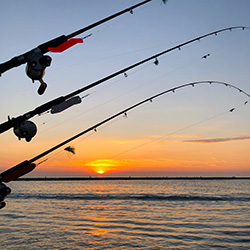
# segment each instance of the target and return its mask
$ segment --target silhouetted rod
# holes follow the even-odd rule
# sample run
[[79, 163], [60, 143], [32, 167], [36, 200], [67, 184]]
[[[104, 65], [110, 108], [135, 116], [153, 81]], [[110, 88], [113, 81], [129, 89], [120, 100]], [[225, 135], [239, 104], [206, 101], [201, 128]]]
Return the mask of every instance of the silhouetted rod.
[[99, 25], [117, 17], [136, 8], [149, 2], [153, 0], [146, 0], [142, 2], [125, 9], [124, 10], [110, 16], [94, 23], [90, 25], [72, 33], [68, 35], [62, 35], [49, 41], [37, 46], [37, 48], [33, 49], [25, 53], [15, 57], [6, 62], [0, 64], [0, 75], [5, 72], [15, 67], [17, 67], [27, 62], [28, 56], [32, 53], [38, 48], [41, 52], [43, 54], [49, 52], [49, 47], [57, 47], [62, 44], [69, 40], [69, 39], [74, 37], [87, 31]]
[[[26, 174], [31, 171], [35, 168], [35, 165], [30, 165], [34, 162], [54, 151], [59, 148], [70, 142], [87, 133], [108, 122], [121, 115], [125, 114], [129, 111], [147, 102], [151, 102], [154, 99], [171, 92], [174, 92], [175, 90], [190, 86], [194, 87], [195, 85], [202, 84], [218, 84], [238, 90], [241, 93], [245, 95], [250, 98], [250, 94], [231, 84], [226, 83], [217, 81], [197, 81], [199, 82], [194, 82], [181, 85], [167, 90], [159, 93], [150, 97], [131, 106], [123, 110], [96, 124], [68, 139], [45, 151], [42, 153], [34, 157], [29, 160], [26, 160], [7, 170], [0, 175], [0, 179], [2, 179], [4, 183], [6, 179], [7, 180], [6, 182], [10, 181], [12, 176], [17, 176], [16, 171], [19, 173], [17, 174], [22, 173]], [[21, 176], [20, 174], [19, 177]]]
[[141, 61], [120, 70], [99, 80], [75, 91], [67, 95], [58, 98], [42, 105], [35, 109], [35, 110], [27, 112], [25, 115], [22, 115], [16, 118], [12, 118], [12, 119], [4, 123], [0, 124], [0, 133], [2, 133], [13, 127], [21, 121], [25, 121], [38, 114], [40, 114], [52, 108], [52, 106], [57, 105], [72, 97], [81, 93], [96, 86], [113, 78], [128, 71], [141, 65], [151, 60], [154, 60], [159, 57], [172, 51], [180, 48], [195, 41], [200, 40], [206, 37], [217, 34], [221, 32], [222, 32], [235, 29], [250, 29], [249, 27], [242, 26], [239, 26], [235, 27], [231, 27], [215, 31], [199, 37], [193, 39], [178, 45], [154, 55], [147, 58]]

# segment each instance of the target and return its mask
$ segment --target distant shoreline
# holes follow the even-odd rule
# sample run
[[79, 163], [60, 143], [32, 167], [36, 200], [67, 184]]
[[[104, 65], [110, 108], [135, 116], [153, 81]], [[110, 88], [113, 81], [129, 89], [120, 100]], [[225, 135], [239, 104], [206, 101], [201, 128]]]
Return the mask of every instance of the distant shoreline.
[[86, 177], [32, 177], [20, 178], [14, 181], [91, 181], [110, 180], [250, 180], [250, 176], [244, 177], [238, 177], [234, 176], [226, 177], [201, 177], [203, 176], [197, 177], [166, 177], [168, 176], [160, 177], [153, 177], [155, 176], [147, 177], [126, 176], [124, 177], [95, 177], [90, 176]]

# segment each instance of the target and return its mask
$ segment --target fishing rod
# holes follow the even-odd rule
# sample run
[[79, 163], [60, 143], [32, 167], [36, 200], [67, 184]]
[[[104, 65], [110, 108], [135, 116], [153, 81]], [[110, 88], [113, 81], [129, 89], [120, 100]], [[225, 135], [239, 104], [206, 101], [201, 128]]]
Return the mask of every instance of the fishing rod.
[[[96, 131], [97, 128], [106, 123], [114, 119], [119, 116], [123, 115], [127, 116], [127, 112], [138, 107], [145, 103], [150, 102], [159, 97], [168, 93], [174, 92], [179, 89], [191, 86], [193, 87], [199, 84], [217, 84], [232, 88], [236, 90], [250, 98], [250, 94], [235, 86], [224, 82], [216, 81], [196, 81], [198, 82], [193, 82], [185, 84], [166, 90], [141, 101], [119, 112], [100, 122], [79, 133], [64, 141], [51, 148], [36, 156], [28, 160], [26, 160], [9, 169], [5, 171], [0, 174], [0, 181], [7, 183], [16, 179], [30, 172], [35, 169], [36, 165], [34, 162], [54, 151], [59, 148], [70, 142], [87, 133], [91, 131]], [[248, 104], [247, 100], [244, 104]], [[229, 111], [231, 112], [234, 110], [232, 109]]]
[[127, 75], [128, 71], [141, 65], [149, 61], [154, 60], [154, 64], [158, 65], [159, 62], [157, 58], [172, 51], [194, 42], [199, 41], [204, 38], [213, 35], [226, 31], [231, 31], [235, 29], [240, 29], [244, 30], [246, 29], [250, 29], [250, 27], [240, 26], [232, 27], [226, 28], [209, 33], [202, 36], [197, 37], [193, 39], [156, 54], [138, 62], [122, 69], [112, 74], [107, 76], [77, 90], [72, 92], [67, 95], [59, 97], [48, 102], [38, 107], [33, 110], [26, 113], [15, 118], [8, 117], [8, 121], [0, 124], [0, 134], [14, 127], [14, 133], [19, 139], [24, 138], [28, 142], [36, 135], [37, 131], [36, 125], [32, 122], [28, 120], [36, 115], [38, 115], [47, 111], [50, 110], [52, 114], [61, 112], [74, 105], [81, 103], [81, 98], [77, 95], [96, 86], [109, 80], [121, 74]]
[[[38, 155], [34, 157], [29, 160], [26, 160], [11, 168], [5, 171], [0, 174], [0, 209], [4, 207], [7, 204], [3, 201], [7, 195], [11, 193], [11, 189], [1, 182], [7, 183], [16, 179], [34, 170], [37, 166], [34, 162], [47, 155], [52, 152], [68, 143], [89, 132], [93, 130], [96, 131], [97, 127], [98, 127], [112, 120], [121, 115], [127, 116], [127, 112], [147, 102], [151, 102], [156, 98], [168, 93], [173, 92], [173, 93], [177, 90], [186, 87], [191, 86], [193, 87], [198, 84], [218, 84], [226, 86], [237, 90], [245, 95], [250, 98], [249, 94], [241, 89], [233, 85], [224, 82], [214, 81], [201, 81], [197, 82], [194, 82], [181, 85], [167, 90], [152, 96], [142, 101], [137, 103], [134, 105], [129, 107], [104, 120], [68, 139], [62, 142]], [[234, 108], [229, 110], [230, 112], [234, 112]], [[244, 104], [248, 104], [247, 100]]]
[[27, 63], [26, 68], [26, 73], [28, 77], [32, 79], [33, 83], [36, 79], [40, 82], [40, 86], [38, 90], [38, 94], [42, 95], [45, 91], [48, 85], [43, 81], [43, 77], [45, 73], [46, 68], [51, 65], [52, 59], [49, 55], [43, 55], [50, 52], [60, 53], [73, 46], [79, 43], [83, 43], [84, 39], [92, 35], [92, 34], [88, 35], [83, 38], [72, 38], [89, 30], [121, 15], [125, 13], [129, 12], [133, 15], [133, 9], [137, 8], [153, 0], [146, 0], [132, 6], [112, 15], [94, 23], [88, 26], [78, 30], [68, 35], [62, 35], [49, 41], [39, 45], [35, 48], [25, 53], [15, 57], [5, 62], [0, 64], [0, 75], [9, 70], [13, 68], [21, 65]]

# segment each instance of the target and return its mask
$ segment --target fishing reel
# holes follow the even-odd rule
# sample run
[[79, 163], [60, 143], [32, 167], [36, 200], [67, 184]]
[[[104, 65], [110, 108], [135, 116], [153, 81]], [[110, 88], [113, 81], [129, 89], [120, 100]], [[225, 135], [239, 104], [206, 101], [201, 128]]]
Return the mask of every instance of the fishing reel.
[[4, 184], [2, 183], [0, 183], [0, 208], [1, 210], [4, 206], [5, 207], [6, 204], [3, 200], [5, 199], [7, 195], [11, 193], [11, 189]]
[[13, 128], [14, 133], [18, 138], [20, 141], [23, 137], [27, 142], [30, 142], [32, 138], [36, 135], [37, 131], [37, 127], [36, 126], [33, 122], [29, 121], [25, 121], [17, 125]]
[[45, 73], [46, 67], [49, 67], [51, 64], [52, 59], [51, 57], [47, 55], [43, 55], [40, 49], [38, 48], [37, 48], [31, 53], [30, 53], [27, 59], [26, 72], [27, 76], [32, 79], [33, 83], [36, 79], [37, 80], [40, 82], [40, 86], [38, 90], [38, 94], [41, 95], [44, 93], [47, 87], [47, 84], [43, 81], [43, 77]]

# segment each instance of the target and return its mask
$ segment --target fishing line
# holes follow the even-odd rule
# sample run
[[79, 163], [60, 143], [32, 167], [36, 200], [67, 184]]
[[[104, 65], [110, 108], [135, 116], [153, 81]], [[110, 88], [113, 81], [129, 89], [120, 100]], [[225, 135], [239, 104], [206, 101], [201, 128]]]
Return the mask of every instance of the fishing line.
[[[233, 88], [250, 97], [250, 95], [237, 87], [233, 85], [222, 82], [210, 81], [201, 81], [199, 82], [194, 82], [178, 86], [159, 93], [141, 101], [115, 114], [88, 128], [60, 143], [47, 150], [32, 158], [28, 160], [24, 160], [24, 161], [5, 171], [0, 174], [0, 178], [2, 182], [9, 182], [18, 178], [32, 171], [36, 168], [36, 164], [34, 163], [47, 155], [76, 139], [91, 131], [95, 130], [99, 127], [108, 122], [122, 115], [127, 114], [127, 112], [136, 108], [147, 102], [152, 102], [152, 100], [157, 98], [167, 93], [174, 92], [179, 89], [190, 86], [194, 86], [198, 84], [211, 83], [224, 85], [224, 86]], [[244, 103], [247, 104], [247, 102]]]
[[[197, 59], [196, 59], [180, 67], [166, 73], [162, 74], [162, 75], [147, 82], [122, 94], [121, 94], [118, 96], [108, 100], [98, 105], [97, 105], [90, 109], [80, 113], [66, 120], [51, 127], [41, 131], [40, 133], [42, 133], [54, 128], [81, 116], [102, 106], [130, 93], [154, 82], [162, 78], [167, 75], [171, 74], [182, 69], [195, 63], [201, 60], [199, 59], [201, 58]], [[102, 86], [96, 91], [93, 93], [99, 93], [113, 85], [123, 80], [124, 80], [124, 76], [121, 76], [121, 78], [116, 80], [115, 81]], [[132, 72], [127, 75], [127, 77], [131, 76], [140, 71], [146, 68], [151, 67], [152, 67], [152, 64], [147, 64], [143, 66]], [[46, 123], [47, 123], [57, 118], [57, 116], [55, 116], [47, 121]], [[44, 114], [46, 114], [50, 113], [50, 111], [48, 111]], [[43, 122], [43, 124], [44, 126], [45, 122]]]
[[[42, 125], [44, 125], [52, 121], [53, 120], [54, 120], [59, 117], [55, 116], [51, 116], [53, 117], [47, 120], [48, 121], [44, 121], [43, 120]], [[46, 129], [43, 130], [39, 133], [42, 133], [50, 129], [60, 125], [64, 123], [65, 122], [69, 121], [69, 119], [64, 121], [63, 122], [58, 124]], [[45, 112], [36, 116], [36, 117], [40, 117], [51, 113], [51, 110], [49, 110]], [[97, 91], [93, 91], [95, 92], [92, 92], [80, 97], [82, 99], [83, 99], [91, 95]], [[74, 117], [70, 118], [73, 119], [74, 119]]]
[[[166, 75], [169, 74], [173, 73], [183, 68], [191, 65], [199, 61], [200, 59], [198, 59], [190, 62], [171, 71], [166, 73], [159, 77], [154, 79], [149, 82], [142, 85], [127, 92], [117, 97], [110, 100], [111, 101], [116, 99], [122, 96], [128, 94], [126, 93], [130, 93], [135, 90], [140, 88], [141, 87], [145, 86], [145, 85], [150, 83], [156, 80], [160, 79]], [[112, 83], [108, 84], [102, 88], [98, 91], [95, 91], [98, 93], [105, 89], [122, 80], [124, 78], [122, 78], [115, 81]], [[226, 47], [230, 46], [240, 39], [238, 39], [234, 42], [228, 44], [223, 47], [222, 47], [213, 51], [213, 52], [211, 53], [216, 52]], [[132, 75], [137, 72], [151, 65], [147, 64], [149, 65], [145, 65], [145, 67], [142, 67], [129, 74], [130, 75]], [[212, 54], [210, 53], [205, 55], [204, 56], [200, 58], [203, 59], [205, 59]], [[103, 104], [101, 104], [96, 107], [102, 106], [101, 105]], [[106, 101], [108, 102], [103, 103], [105, 104], [110, 101]], [[126, 76], [128, 76], [127, 73], [126, 74], [125, 72]], [[94, 110], [95, 108], [95, 107], [93, 108]], [[156, 59], [158, 60], [157, 57]], [[88, 110], [87, 112], [89, 112]]]
[[80, 136], [79, 138], [75, 144], [76, 145], [80, 143], [84, 140], [91, 136], [92, 136], [100, 131], [101, 131], [107, 127], [118, 121], [125, 118], [123, 117], [125, 116], [121, 116], [119, 118], [118, 116], [115, 120], [111, 120], [109, 123], [107, 123], [97, 129], [91, 134], [90, 134], [82, 139]]
[[237, 38], [237, 40], [235, 37], [235, 41], [233, 41], [223, 46], [217, 48], [208, 53], [202, 57], [202, 59], [206, 59], [212, 55], [214, 55], [216, 52], [216, 54], [220, 54], [222, 50], [223, 51], [226, 47], [227, 48], [233, 47], [232, 46], [240, 41], [242, 41], [242, 39], [241, 38]]
[[[73, 53], [78, 47], [79, 46], [74, 46], [69, 50], [67, 50], [60, 54], [60, 59], [64, 59], [67, 56]], [[55, 71], [68, 68], [69, 67], [65, 65], [57, 68], [50, 69], [52, 68], [47, 69], [46, 72], [49, 72], [53, 71], [51, 72]], [[91, 32], [90, 34], [89, 34], [85, 36], [80, 38], [81, 39], [84, 41], [85, 40], [93, 35]], [[49, 52], [49, 54], [53, 54], [54, 56], [54, 53], [53, 52]]]
[[[196, 59], [173, 70], [165, 73], [145, 83], [122, 94], [108, 101], [103, 103], [104, 104], [105, 104], [110, 101], [114, 100], [129, 93], [133, 92], [133, 91], [143, 87], [155, 81], [160, 79], [169, 74], [171, 74], [181, 69], [191, 65], [201, 60], [199, 59], [201, 58], [197, 59]], [[140, 71], [149, 67], [150, 67], [154, 66], [151, 64], [147, 64], [145, 65], [140, 67], [140, 68], [133, 70], [134, 71], [128, 74], [127, 72], [126, 75], [127, 76], [123, 75], [124, 76], [124, 77], [121, 78], [111, 83], [109, 83], [100, 87], [96, 92], [96, 93], [100, 93], [101, 92], [107, 88], [124, 79], [125, 76], [126, 78], [127, 77], [131, 76]], [[159, 60], [158, 62], [157, 67], [159, 63], [160, 64]], [[101, 103], [100, 105], [102, 105]]]
[[[54, 159], [59, 157], [59, 155], [62, 155], [65, 151], [64, 149], [60, 149], [62, 150], [58, 150], [60, 151], [56, 153], [52, 153], [51, 156], [44, 160], [38, 163], [37, 165], [40, 165], [44, 163], [44, 162], [48, 162]], [[88, 134], [82, 137], [83, 138], [75, 139], [77, 140], [74, 144], [70, 144], [70, 146], [75, 147], [75, 145], [77, 145], [88, 138], [92, 136], [97, 132], [95, 131], [90, 131], [92, 132]], [[66, 144], [65, 146], [67, 146]]]
[[[154, 99], [160, 96], [171, 92], [175, 93], [176, 90], [181, 89], [187, 87], [203, 84], [217, 84], [225, 86], [230, 88], [234, 88], [248, 97], [250, 97], [250, 95], [237, 87], [233, 85], [222, 82], [212, 81], [202, 81], [198, 82], [195, 82], [181, 85], [171, 89], [169, 89], [165, 91], [153, 96], [126, 109], [100, 123], [96, 125], [73, 137], [75, 139], [79, 137], [84, 133], [90, 131], [95, 130], [96, 132], [96, 128], [102, 125], [107, 124], [105, 125], [110, 125], [110, 123], [106, 123], [106, 122], [111, 121], [116, 121], [117, 119], [114, 120], [112, 119], [121, 116], [121, 114], [125, 115], [127, 118], [127, 112], [134, 109], [136, 107], [140, 106], [140, 105], [153, 100]], [[149, 141], [138, 146], [118, 154], [117, 154], [112, 157], [116, 157], [118, 155], [131, 151], [148, 144], [154, 141], [158, 141], [163, 138], [167, 138], [171, 135], [173, 135], [176, 133], [187, 129], [193, 127], [206, 121], [214, 119], [225, 114], [229, 112], [233, 112], [236, 109], [242, 105], [240, 105], [235, 108], [231, 108], [230, 110], [211, 117], [195, 123], [183, 128], [179, 129], [168, 134], [153, 140]], [[245, 101], [243, 105], [246, 105], [249, 101]], [[71, 138], [72, 139], [66, 140], [69, 142], [73, 140], [75, 140]], [[36, 157], [32, 159], [34, 162], [37, 157]], [[67, 143], [63, 143], [64, 146]], [[60, 146], [56, 146], [57, 149]], [[40, 158], [40, 154], [38, 157]]]
[[[144, 51], [148, 50], [147, 47], [146, 49], [142, 49], [126, 53], [119, 54], [112, 56], [107, 57], [99, 59], [87, 61], [88, 62], [82, 62], [74, 64], [61, 66], [56, 68], [51, 69], [47, 69], [47, 72], [54, 71], [56, 71], [69, 68], [78, 66], [91, 63], [109, 59], [126, 55], [137, 53], [141, 51]], [[88, 35], [80, 39], [85, 39], [90, 37], [93, 36], [97, 36], [102, 33], [105, 32], [106, 32], [106, 30], [115, 26], [123, 21], [123, 20], [131, 18], [130, 16], [132, 13], [129, 15], [124, 15], [119, 17], [121, 18], [112, 20], [112, 24], [108, 25], [104, 25], [104, 27], [102, 28], [97, 29], [96, 31], [92, 32]], [[145, 6], [141, 6], [141, 8], [136, 10], [137, 12], [141, 11], [145, 8], [149, 8], [151, 6], [146, 5]], [[69, 52], [64, 54], [67, 55], [74, 51], [69, 50], [71, 51], [66, 51]], [[151, 7], [152, 9], [152, 6]]]
[[[121, 116], [119, 117], [117, 117], [117, 119], [109, 121], [111, 122], [106, 124], [105, 124], [101, 127], [95, 130], [96, 131], [90, 131], [92, 132], [88, 134], [81, 138], [80, 136], [73, 145], [72, 143], [71, 146], [73, 146], [73, 147], [79, 144], [83, 141], [87, 139], [95, 134], [99, 131], [101, 131], [106, 128], [106, 127], [111, 125], [119, 120], [125, 118]], [[56, 158], [63, 153], [64, 153], [64, 150], [62, 150], [58, 153], [52, 154], [53, 155], [49, 157], [44, 161], [48, 161], [55, 158]], [[40, 163], [39, 164], [43, 163], [43, 161]]]
[[185, 130], [196, 126], [208, 121], [213, 120], [219, 117], [234, 111], [238, 108], [243, 106], [247, 104], [248, 102], [243, 103], [245, 104], [241, 104], [236, 107], [229, 110], [216, 115], [205, 119], [197, 122], [185, 127], [174, 131], [166, 135], [161, 136], [155, 139], [150, 140], [147, 142], [143, 143], [139, 145], [129, 149], [121, 152], [110, 157], [110, 158], [114, 158], [120, 155], [124, 154], [128, 152], [130, 152], [147, 145], [148, 144], [159, 141], [163, 139], [167, 139], [171, 137], [170, 136], [174, 135], [179, 132], [181, 132]]
[[159, 46], [150, 47], [143, 49], [135, 50], [128, 52], [117, 54], [110, 56], [97, 59], [85, 61], [86, 62], [81, 62], [74, 64], [61, 66], [56, 68], [46, 70], [49, 72], [50, 71], [54, 71], [63, 70], [68, 68], [75, 67], [87, 64], [96, 63], [94, 62], [104, 61], [106, 60], [129, 55], [133, 55], [138, 53], [147, 51], [151, 50], [155, 48], [159, 48], [163, 47], [163, 45], [159, 45]]
[[[170, 52], [175, 50], [179, 50], [183, 47], [189, 44], [194, 42], [199, 41], [204, 38], [214, 35], [218, 35], [218, 33], [235, 30], [236, 29], [249, 30], [249, 27], [239, 26], [235, 27], [231, 27], [218, 30], [195, 38], [187, 41], [183, 43], [171, 48], [160, 52], [143, 60], [124, 68], [116, 72], [90, 84], [74, 91], [64, 96], [61, 96], [35, 108], [35, 109], [26, 113], [15, 118], [9, 119], [5, 122], [0, 125], [0, 132], [2, 133], [18, 125], [18, 137], [27, 139], [25, 141], [30, 141], [34, 135], [36, 128], [35, 124], [30, 121], [25, 123], [25, 127], [27, 123], [28, 124], [33, 127], [33, 132], [28, 135], [20, 134], [20, 124], [23, 122], [28, 120], [36, 115], [44, 112], [50, 109], [55, 105], [59, 106], [61, 103], [62, 105], [66, 104], [71, 106], [77, 103], [65, 103], [73, 100], [72, 99], [81, 93], [85, 91], [109, 80], [121, 74], [127, 74], [127, 72], [152, 60], [158, 60], [157, 58]], [[83, 32], [82, 29], [67, 36], [66, 38], [70, 38], [74, 36], [80, 32]], [[5, 67], [9, 62], [2, 64], [5, 71], [9, 69], [9, 67]], [[61, 111], [67, 109], [67, 107], [63, 106]], [[45, 45], [45, 53], [48, 49]], [[151, 0], [146, 0], [142, 3], [149, 1]], [[130, 10], [129, 8], [124, 11]], [[11, 67], [13, 66], [11, 63]]]
[[[66, 65], [68, 66], [63, 66], [53, 69], [48, 69], [48, 71], [52, 71], [59, 70], [72, 67], [78, 66], [91, 63], [100, 61], [110, 59], [117, 57], [123, 56], [125, 55], [134, 54], [140, 52], [147, 51], [152, 49], [157, 48], [164, 46], [166, 46], [166, 44], [162, 45], [156, 46], [153, 47], [150, 47], [143, 49], [136, 50], [129, 52], [124, 53], [115, 55], [109, 57], [105, 57], [100, 59], [92, 60], [85, 62], [81, 62], [76, 64]], [[234, 42], [230, 43], [227, 45], [223, 46], [216, 50], [214, 52], [219, 51], [232, 44], [236, 42], [241, 39], [238, 39]], [[90, 36], [94, 34], [94, 32], [90, 34], [89, 35], [84, 37], [84, 39], [89, 37]], [[117, 19], [114, 22], [118, 23], [122, 21]], [[143, 7], [145, 8], [149, 8], [149, 6], [147, 5]], [[127, 18], [126, 16], [122, 16], [121, 18]], [[112, 27], [112, 25], [110, 25], [106, 27]], [[247, 28], [246, 26], [245, 28]]]
[[[108, 158], [114, 158], [123, 154], [136, 150], [149, 144], [155, 142], [161, 142], [159, 141], [163, 139], [165, 140], [178, 133], [196, 126], [211, 120], [213, 120], [230, 112], [233, 112], [239, 108], [240, 108], [248, 104], [248, 101], [246, 101], [242, 104], [240, 104], [228, 110], [213, 116], [194, 123], [185, 127], [179, 129], [171, 132], [169, 134], [161, 136], [157, 138], [153, 139], [134, 147], [116, 154]], [[113, 120], [108, 123], [105, 124], [99, 128], [98, 127], [98, 131], [93, 132], [87, 135], [82, 138], [77, 139], [77, 142], [74, 143], [73, 146], [80, 144], [83, 140], [85, 140], [91, 136], [93, 136], [96, 132], [101, 131], [107, 127], [111, 126], [114, 123], [120, 120], [128, 117], [126, 113], [125, 116], [120, 116]], [[60, 152], [51, 156], [45, 160], [37, 164], [40, 164], [46, 161], [48, 161], [56, 158], [64, 152], [64, 150], [61, 150]]]
[[[151, 80], [143, 84], [116, 97], [106, 101], [86, 111], [80, 113], [75, 116], [68, 119], [62, 122], [51, 127], [51, 129], [61, 125], [76, 118], [85, 114], [98, 108], [103, 106], [104, 105], [117, 99], [145, 86], [151, 84], [151, 83], [164, 77], [167, 75], [171, 74], [180, 70], [186, 67], [196, 63], [202, 59], [204, 58], [202, 57], [203, 58], [196, 59], [184, 65], [169, 72], [167, 72], [158, 77]], [[101, 89], [97, 90], [96, 93], [100, 93], [101, 92], [107, 88], [118, 82], [119, 82], [125, 78], [120, 78], [112, 83], [102, 86]], [[129, 74], [130, 75], [132, 75], [150, 66], [151, 68], [152, 64], [147, 64], [143, 67], [141, 67], [134, 71]], [[50, 129], [49, 127], [48, 129], [44, 130], [41, 131], [44, 132]]]
[[[42, 133], [56, 127], [61, 125], [87, 113], [96, 109], [110, 102], [115, 100], [120, 97], [129, 93], [133, 91], [134, 90], [131, 90], [127, 92], [116, 97], [106, 101], [100, 104], [95, 106], [92, 108], [82, 112], [72, 117], [68, 118], [68, 119], [49, 128], [43, 130], [39, 133]], [[121, 76], [121, 78], [114, 81], [104, 86], [100, 87], [100, 89], [90, 94], [88, 94], [85, 96], [93, 95], [93, 93], [99, 93], [103, 91], [107, 88], [123, 80], [124, 80], [124, 76]], [[151, 65], [144, 65], [144, 66], [129, 74], [130, 76], [136, 73], [141, 70], [142, 70], [150, 66]], [[54, 117], [42, 123], [43, 125], [57, 118], [57, 116], [54, 116]], [[48, 111], [43, 114], [47, 114], [51, 112], [50, 111]], [[142, 88], [145, 84], [141, 86]], [[40, 116], [39, 114], [38, 117]], [[136, 87], [135, 89], [137, 89]]]
[[[164, 77], [182, 69], [186, 67], [196, 63], [200, 61], [201, 59], [205, 59], [209, 56], [211, 56], [211, 53], [209, 54], [207, 54], [198, 59], [196, 59], [185, 64], [177, 68], [163, 74], [158, 77], [155, 78], [133, 89], [126, 92], [125, 93], [118, 96], [110, 100], [111, 101], [120, 98], [120, 97], [132, 92], [145, 86], [146, 85], [151, 84], [151, 83], [156, 81]], [[230, 44], [213, 51], [212, 53], [215, 52], [216, 52], [224, 48], [225, 47], [232, 45], [233, 43]], [[111, 85], [107, 85], [103, 86], [103, 90], [104, 89], [108, 87], [113, 84], [109, 84]], [[135, 73], [137, 72], [141, 69], [137, 69], [139, 70], [132, 72]], [[152, 64], [148, 64], [147, 66], [152, 66]], [[110, 101], [108, 101], [103, 104], [105, 104]], [[131, 73], [130, 75], [132, 75]], [[159, 63], [160, 65], [160, 62]], [[158, 67], [158, 64], [157, 65]]]
[[[190, 62], [171, 71], [163, 74], [162, 75], [147, 82], [120, 95], [111, 99], [108, 100], [100, 104], [95, 106], [92, 108], [78, 114], [64, 121], [46, 129], [41, 131], [40, 133], [42, 133], [59, 126], [63, 124], [79, 117], [91, 111], [95, 110], [104, 105], [118, 99], [119, 98], [137, 90], [158, 80], [170, 74], [180, 70], [197, 62], [200, 61], [200, 57], [199, 59], [195, 59], [195, 60]], [[103, 85], [99, 90], [95, 91], [95, 93], [99, 93], [103, 91], [113, 85], [123, 80], [124, 80], [124, 76], [121, 76], [121, 78], [116, 80], [113, 82], [106, 85]], [[152, 66], [152, 64], [147, 64], [130, 73], [126, 76], [128, 77], [144, 69]], [[57, 118], [56, 116], [47, 121], [46, 123], [47, 123]], [[50, 111], [47, 111], [46, 114], [50, 113]], [[46, 122], [43, 122], [43, 126], [45, 123]]]

